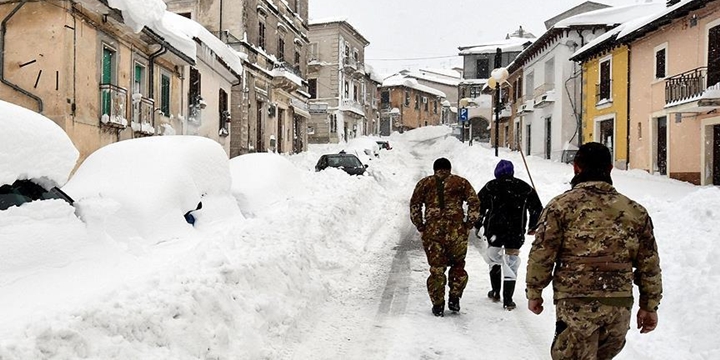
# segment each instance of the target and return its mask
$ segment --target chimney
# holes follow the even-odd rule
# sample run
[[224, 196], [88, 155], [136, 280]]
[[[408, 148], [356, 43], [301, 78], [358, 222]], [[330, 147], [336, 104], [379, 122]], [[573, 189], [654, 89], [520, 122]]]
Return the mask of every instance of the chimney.
[[680, 2], [680, 0], [667, 0], [666, 5], [668, 7], [670, 7]]

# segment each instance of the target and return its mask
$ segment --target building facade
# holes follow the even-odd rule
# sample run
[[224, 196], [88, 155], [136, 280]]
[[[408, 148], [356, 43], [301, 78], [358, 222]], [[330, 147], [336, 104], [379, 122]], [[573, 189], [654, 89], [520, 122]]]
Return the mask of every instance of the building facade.
[[185, 113], [183, 89], [187, 84], [183, 81], [185, 68], [195, 64], [195, 60], [167, 42], [155, 32], [147, 28], [136, 34], [125, 24], [119, 12], [109, 7], [102, 1], [86, 1], [79, 3], [69, 1], [0, 3], [0, 15], [4, 20], [0, 65], [2, 82], [0, 93], [2, 99], [36, 111], [50, 118], [64, 129], [80, 152], [80, 162], [100, 147], [122, 140], [159, 134], [184, 132], [182, 118]]
[[401, 132], [418, 128], [425, 126], [440, 125], [442, 122], [442, 104], [446, 97], [444, 93], [433, 88], [420, 84], [414, 79], [401, 76], [393, 76], [384, 80], [381, 89], [381, 109], [390, 109], [389, 114], [391, 122], [391, 130]]
[[197, 21], [230, 46], [247, 56], [241, 83], [232, 87], [231, 96], [234, 105], [231, 109], [230, 138], [231, 156], [252, 152], [271, 151], [282, 153], [300, 152], [307, 149], [307, 122], [310, 116], [307, 105], [308, 97], [306, 75], [307, 70], [308, 32], [308, 0], [275, 1], [271, 0], [166, 0], [168, 10], [191, 18]]
[[308, 80], [310, 97], [309, 106], [311, 116], [308, 139], [312, 143], [336, 143], [354, 138], [371, 132], [375, 118], [372, 101], [376, 93], [367, 90], [373, 87], [367, 74], [365, 66], [365, 48], [369, 45], [369, 41], [344, 19], [334, 19], [310, 24], [310, 43]]

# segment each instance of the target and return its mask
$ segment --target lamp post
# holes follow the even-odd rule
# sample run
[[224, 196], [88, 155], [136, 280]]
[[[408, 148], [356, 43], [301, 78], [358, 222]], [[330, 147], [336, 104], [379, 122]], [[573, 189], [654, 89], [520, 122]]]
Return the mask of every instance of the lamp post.
[[494, 143], [495, 151], [495, 156], [498, 157], [499, 131], [499, 124], [501, 99], [501, 83], [506, 82], [509, 75], [508, 70], [502, 67], [498, 67], [491, 72], [491, 76], [488, 80], [488, 87], [495, 90], [494, 113], [495, 111], [495, 145]]

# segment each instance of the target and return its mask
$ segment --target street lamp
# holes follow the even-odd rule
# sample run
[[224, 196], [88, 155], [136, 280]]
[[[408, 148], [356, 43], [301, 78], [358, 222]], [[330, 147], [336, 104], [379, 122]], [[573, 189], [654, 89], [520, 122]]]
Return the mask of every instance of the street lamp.
[[506, 82], [509, 75], [508, 70], [503, 67], [498, 67], [492, 71], [487, 83], [488, 87], [495, 90], [495, 100], [494, 104], [495, 116], [495, 156], [498, 157], [499, 131], [500, 105], [501, 89], [502, 83]]

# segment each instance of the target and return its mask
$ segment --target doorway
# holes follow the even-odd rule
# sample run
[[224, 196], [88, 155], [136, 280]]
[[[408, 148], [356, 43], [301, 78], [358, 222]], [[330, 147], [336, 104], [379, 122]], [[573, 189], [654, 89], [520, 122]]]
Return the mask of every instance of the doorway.
[[256, 127], [256, 152], [264, 152], [263, 142], [262, 129], [263, 106], [263, 102], [257, 100]]
[[283, 135], [285, 115], [285, 109], [278, 108], [277, 117], [277, 125], [278, 123], [277, 132], [277, 143], [276, 145], [277, 153], [283, 153], [283, 142], [284, 138]]
[[614, 119], [609, 119], [607, 120], [603, 120], [598, 122], [598, 128], [599, 126], [598, 133], [599, 137], [598, 141], [610, 149], [610, 153], [614, 155]]
[[720, 82], [720, 25], [719, 25], [709, 29], [708, 34], [708, 48], [707, 71], [707, 88]]
[[667, 117], [663, 116], [656, 119], [656, 126], [657, 130], [656, 141], [656, 168], [657, 172], [661, 175], [667, 175]]
[[547, 159], [551, 159], [552, 143], [552, 131], [551, 122], [552, 118], [548, 116], [545, 120], [545, 158]]

